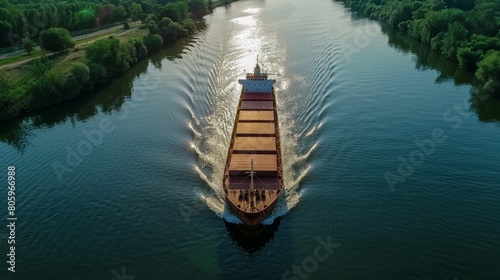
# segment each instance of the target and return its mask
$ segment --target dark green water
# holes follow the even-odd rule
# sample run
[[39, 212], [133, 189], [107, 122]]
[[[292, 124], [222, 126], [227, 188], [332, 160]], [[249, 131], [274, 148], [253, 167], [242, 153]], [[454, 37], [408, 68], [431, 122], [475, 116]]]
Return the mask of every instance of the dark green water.
[[[272, 1], [252, 0], [236, 2], [206, 17], [206, 27], [193, 40], [183, 42], [150, 57], [100, 91], [0, 126], [0, 151], [3, 186], [7, 183], [7, 165], [17, 166], [16, 274], [7, 271], [7, 195], [4, 187], [1, 196], [0, 279], [133, 279], [221, 279], [500, 279], [500, 145], [500, 101], [471, 99], [474, 77], [433, 52], [429, 48], [366, 19], [355, 18], [339, 3], [326, 0], [280, 0]], [[221, 189], [222, 172], [240, 88], [236, 81], [253, 65], [256, 54], [276, 79], [286, 179], [286, 196], [267, 223], [272, 225], [255, 241], [241, 233], [225, 205]], [[391, 186], [385, 177], [398, 178]], [[330, 240], [331, 247], [321, 247]]]

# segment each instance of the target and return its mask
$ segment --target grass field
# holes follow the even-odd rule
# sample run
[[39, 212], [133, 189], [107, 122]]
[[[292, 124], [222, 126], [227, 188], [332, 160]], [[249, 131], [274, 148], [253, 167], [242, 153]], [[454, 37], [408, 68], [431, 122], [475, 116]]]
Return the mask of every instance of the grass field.
[[87, 39], [82, 39], [75, 41], [75, 45], [78, 45], [86, 43], [86, 41], [93, 41], [98, 40], [103, 38], [107, 38], [108, 36], [112, 36], [117, 34], [123, 32], [123, 30], [114, 30], [107, 33], [96, 36], [91, 37]]

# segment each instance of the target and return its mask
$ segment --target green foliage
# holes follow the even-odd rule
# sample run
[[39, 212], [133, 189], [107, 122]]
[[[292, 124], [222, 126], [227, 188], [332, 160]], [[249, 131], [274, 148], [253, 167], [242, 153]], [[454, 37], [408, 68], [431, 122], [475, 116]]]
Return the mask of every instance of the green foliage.
[[475, 75], [481, 80], [486, 82], [483, 87], [483, 90], [493, 94], [500, 97], [500, 51], [490, 51], [485, 55], [483, 59], [478, 65], [478, 70]]
[[500, 9], [500, 2], [495, 2], [477, 1], [475, 6], [473, 10], [469, 13], [468, 22], [470, 22], [470, 27], [473, 33], [482, 34], [490, 36], [494, 36], [499, 30], [499, 25], [496, 19], [496, 14]]
[[0, 96], [5, 95], [7, 95], [12, 87], [13, 86], [12, 77], [6, 73], [0, 73]]
[[[0, 2], [0, 47], [22, 43], [25, 50], [30, 53], [35, 47], [34, 40], [39, 40], [41, 48], [55, 53], [63, 51], [74, 46], [68, 31], [93, 28], [97, 25], [102, 26], [109, 23], [123, 21], [124, 25], [128, 25], [127, 19], [133, 22], [140, 20], [147, 23], [150, 34], [142, 38], [134, 38], [124, 43], [112, 37], [94, 42], [86, 48], [86, 63], [75, 62], [67, 69], [60, 67], [53, 67], [54, 63], [45, 57], [34, 60], [28, 65], [29, 76], [20, 83], [14, 83], [12, 78], [4, 73], [0, 73], [0, 120], [13, 118], [24, 112], [38, 109], [73, 98], [79, 94], [107, 81], [116, 74], [130, 68], [132, 64], [147, 56], [148, 52], [160, 49], [165, 41], [172, 41], [195, 32], [196, 28], [195, 22], [188, 18], [188, 13], [200, 18], [213, 8], [212, 0], [189, 0], [185, 1], [165, 0], [157, 1], [143, 0], [136, 2], [113, 1], [109, 2], [76, 0], [57, 2], [38, 1], [32, 2], [22, 1], [15, 5], [4, 6]], [[26, 29], [27, 23], [34, 26], [36, 31]]]
[[136, 53], [136, 51], [134, 45], [128, 42], [124, 42], [119, 45], [117, 52], [116, 66], [116, 70], [117, 72], [121, 72], [125, 71], [129, 69], [131, 65], [137, 62]]
[[52, 68], [53, 64], [51, 61], [44, 57], [41, 58], [33, 60], [31, 64], [29, 66], [29, 71], [31, 75], [35, 77], [39, 77], [43, 76]]
[[441, 46], [437, 50], [447, 57], [451, 59], [456, 59], [457, 55], [457, 50], [460, 45], [467, 40], [468, 36], [468, 30], [464, 27], [462, 23], [454, 22], [449, 25], [448, 30], [444, 35]]
[[89, 80], [87, 85], [87, 89], [93, 89], [95, 85], [100, 84], [101, 84], [107, 81], [108, 74], [107, 73], [106, 68], [102, 65], [89, 60], [85, 63], [89, 69]]
[[133, 44], [127, 42], [121, 43], [117, 38], [108, 38], [106, 39], [98, 40], [86, 48], [86, 58], [93, 62], [102, 65], [106, 70], [107, 75], [110, 77], [115, 75], [115, 74], [129, 69], [130, 65], [137, 61], [136, 54], [136, 50]]
[[470, 71], [475, 71], [477, 68], [476, 62], [481, 60], [482, 55], [483, 55], [481, 51], [474, 50], [470, 47], [463, 47], [458, 50], [457, 54], [457, 58], [459, 62], [460, 67], [467, 69]]
[[152, 34], [154, 35], [149, 35], [145, 36], [143, 40], [146, 47], [149, 52], [150, 52], [161, 49], [161, 48], [163, 44], [163, 40], [161, 36], [157, 34]]
[[420, 32], [420, 38], [423, 42], [430, 43], [433, 38], [438, 35], [438, 33], [447, 31], [449, 25], [455, 22], [463, 22], [465, 19], [465, 15], [463, 11], [456, 9], [444, 9], [446, 10], [433, 11], [429, 11], [426, 16], [423, 22], [422, 29]]
[[212, 12], [213, 10], [213, 4], [212, 0], [207, 0], [207, 8], [209, 12]]
[[181, 26], [180, 27], [180, 28], [177, 33], [178, 37], [180, 38], [184, 37], [188, 37], [189, 35], [189, 31]]
[[188, 0], [187, 3], [187, 4], [193, 15], [194, 15], [199, 19], [200, 19], [208, 13], [208, 9], [206, 0]]
[[[119, 40], [115, 38], [108, 38], [100, 40], [93, 43], [86, 48], [86, 57], [91, 61], [104, 66], [108, 72], [117, 64], [117, 54], [118, 48], [120, 44]], [[107, 73], [111, 76], [116, 73]]]
[[65, 83], [66, 89], [65, 88], [66, 94], [65, 99], [71, 99], [78, 95], [87, 85], [90, 78], [90, 71], [89, 67], [85, 64], [80, 62], [76, 62], [71, 65], [70, 72], [66, 75]]
[[[497, 53], [500, 49], [500, 27], [498, 18], [500, 9], [500, 0], [479, 0], [475, 1], [461, 0], [422, 0], [418, 1], [404, 0], [340, 0], [353, 8], [368, 16], [385, 22], [430, 45], [436, 51], [450, 59], [458, 61], [460, 66], [473, 71], [480, 67], [477, 73], [485, 80], [490, 81], [488, 85], [491, 89], [493, 81], [498, 81], [498, 77], [494, 76], [492, 69], [498, 70], [495, 66], [497, 55], [489, 54], [489, 52]], [[488, 58], [486, 61], [486, 53], [488, 53]]]
[[484, 54], [490, 50], [500, 50], [500, 39], [495, 37], [490, 37], [483, 35], [473, 34], [468, 41], [463, 43], [461, 49], [460, 47], [457, 53], [457, 58], [461, 67], [463, 67], [471, 71], [475, 71], [477, 68], [477, 62], [483, 60]]
[[162, 28], [161, 36], [162, 36], [164, 42], [173, 41], [174, 41], [177, 39], [179, 31], [183, 28], [182, 27], [181, 25], [175, 22], [171, 22], [168, 26]]
[[36, 83], [30, 88], [29, 93], [32, 97], [30, 101], [30, 108], [34, 109], [38, 109], [54, 104], [61, 102], [66, 91], [65, 77], [60, 71], [52, 70], [43, 76], [37, 79]]
[[132, 3], [131, 5], [130, 12], [129, 12], [131, 20], [134, 22], [139, 20], [143, 18], [144, 14], [143, 10], [141, 5], [137, 3]]
[[[0, 73], [0, 121], [3, 120], [14, 118], [20, 115], [20, 113], [26, 109], [27, 103], [27, 98], [21, 93], [25, 92], [23, 86], [15, 87], [12, 77], [6, 73]], [[18, 91], [22, 89], [24, 91]]]
[[111, 20], [114, 22], [118, 22], [123, 20], [127, 17], [127, 13], [125, 9], [122, 5], [118, 5], [113, 10], [111, 14]]
[[158, 18], [162, 18], [166, 17], [176, 22], [181, 22], [187, 17], [188, 9], [187, 5], [183, 2], [178, 2], [176, 3], [170, 3], [162, 7], [158, 15]]
[[34, 51], [36, 45], [29, 37], [25, 37], [23, 40], [22, 45], [24, 50], [29, 54]]
[[158, 23], [158, 27], [160, 30], [166, 27], [172, 23], [172, 20], [171, 19], [167, 17], [163, 17]]
[[458, 8], [464, 10], [469, 10], [473, 8], [474, 6], [474, 1], [464, 0], [445, 0], [446, 6], [450, 8]]
[[54, 53], [59, 52], [74, 47], [75, 43], [71, 39], [69, 31], [65, 29], [61, 28], [51, 28], [47, 30], [43, 30], [40, 34], [40, 44], [42, 49], [54, 52]]
[[7, 46], [10, 44], [9, 37], [13, 29], [12, 24], [6, 21], [2, 20], [0, 20], [0, 46]]
[[182, 24], [183, 28], [187, 30], [190, 33], [188, 34], [192, 34], [194, 33], [196, 29], [195, 22], [191, 19], [185, 19]]
[[156, 34], [160, 34], [161, 31], [157, 24], [154, 20], [150, 20], [147, 25], [148, 30], [150, 35]]
[[114, 22], [120, 22], [126, 19], [128, 15], [135, 21], [142, 18], [144, 14], [142, 8], [145, 7], [151, 7], [152, 3], [145, 2], [139, 3], [132, 3], [124, 1], [110, 1], [114, 4], [99, 0], [89, 1], [74, 0], [70, 1], [32, 1], [32, 4], [27, 1], [14, 1], [16, 4], [0, 7], [0, 47], [4, 47], [21, 43], [22, 39], [27, 36], [37, 40], [39, 31], [54, 27], [58, 27], [73, 31], [93, 28]]
[[148, 51], [143, 41], [143, 38], [135, 37], [137, 38], [131, 39], [130, 43], [131, 43], [134, 45], [137, 59], [141, 59], [145, 58], [148, 52]]

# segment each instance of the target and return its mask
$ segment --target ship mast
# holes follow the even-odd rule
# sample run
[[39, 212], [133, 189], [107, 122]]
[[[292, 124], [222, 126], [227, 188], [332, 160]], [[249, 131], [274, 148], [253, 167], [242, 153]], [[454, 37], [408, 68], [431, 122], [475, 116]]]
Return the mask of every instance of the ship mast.
[[256, 173], [253, 168], [254, 164], [254, 162], [252, 158], [251, 161], [251, 171], [247, 173], [250, 173], [251, 178], [250, 187], [250, 191], [252, 195], [254, 191], [254, 174]]
[[250, 172], [246, 172], [247, 174], [249, 173], [251, 178], [250, 187], [250, 206], [253, 211], [254, 208], [254, 204], [255, 206], [254, 200], [255, 196], [254, 191], [254, 174], [258, 172], [255, 172], [253, 166], [254, 166], [254, 162], [252, 158], [251, 160], [251, 170]]

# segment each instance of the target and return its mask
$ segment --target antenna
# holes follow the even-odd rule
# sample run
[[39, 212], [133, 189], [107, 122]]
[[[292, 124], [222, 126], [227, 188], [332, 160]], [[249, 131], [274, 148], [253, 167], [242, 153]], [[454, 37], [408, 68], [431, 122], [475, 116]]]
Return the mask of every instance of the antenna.
[[252, 171], [248, 172], [245, 173], [249, 173], [251, 177], [250, 188], [251, 193], [253, 193], [254, 189], [254, 174], [258, 172], [255, 172], [253, 168], [254, 164], [254, 162], [252, 158], [251, 160], [251, 170]]
[[258, 65], [258, 54], [257, 56], [257, 60], [256, 64]]
[[253, 212], [254, 204], [254, 174], [256, 173], [253, 168], [253, 166], [254, 162], [252, 158], [251, 161], [251, 171], [245, 173], [250, 173], [251, 178], [250, 187], [250, 204]]

